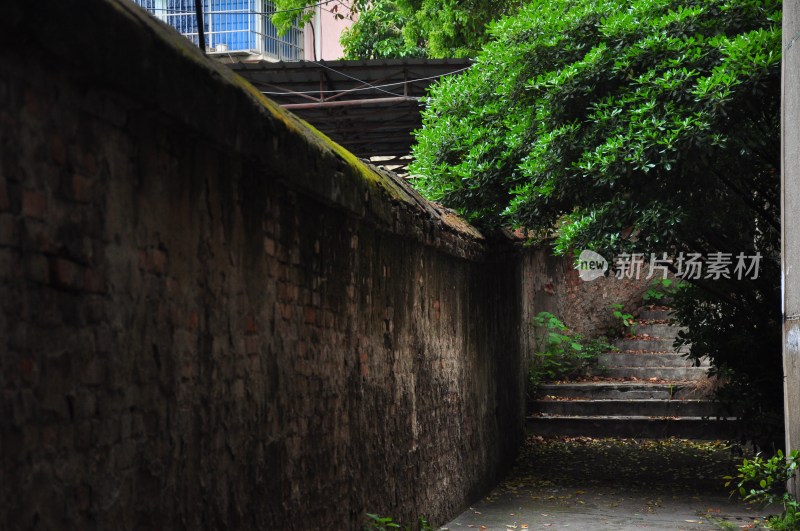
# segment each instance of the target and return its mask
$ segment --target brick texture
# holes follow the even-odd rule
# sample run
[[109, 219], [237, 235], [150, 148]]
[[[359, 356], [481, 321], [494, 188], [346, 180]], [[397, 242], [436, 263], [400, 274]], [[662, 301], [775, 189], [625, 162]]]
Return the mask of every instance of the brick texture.
[[[642, 298], [652, 281], [646, 278], [647, 271], [638, 278], [615, 279], [613, 267], [610, 275], [586, 282], [580, 279], [571, 256], [554, 256], [550, 249], [530, 248], [525, 250], [521, 258], [522, 289], [520, 293], [523, 321], [529, 323], [533, 316], [542, 311], [551, 312], [564, 322], [570, 329], [587, 337], [607, 336], [609, 331], [620, 327], [620, 323], [613, 315], [612, 304], [622, 304], [626, 311], [637, 311], [642, 304]], [[533, 334], [529, 325], [524, 331], [523, 336]]]
[[504, 244], [488, 244], [472, 229], [419, 199], [400, 182], [364, 166], [252, 92], [220, 67], [206, 62], [186, 41], [147, 19], [130, 2], [67, 0], [36, 7], [16, 2], [0, 19], [0, 32], [10, 44], [0, 48], [0, 307], [0, 529], [359, 529], [366, 511], [387, 514], [407, 523], [424, 514], [434, 523], [442, 523], [490, 488], [513, 458], [522, 434], [522, 357], [520, 351], [520, 264]]

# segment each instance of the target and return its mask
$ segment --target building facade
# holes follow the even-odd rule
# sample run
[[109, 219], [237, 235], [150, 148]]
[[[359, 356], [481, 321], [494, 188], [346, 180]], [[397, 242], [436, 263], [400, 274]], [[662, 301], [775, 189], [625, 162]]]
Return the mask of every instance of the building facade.
[[[285, 61], [337, 59], [343, 55], [338, 36], [351, 24], [348, 10], [339, 0], [332, 0], [315, 5], [313, 20], [302, 27], [296, 24], [281, 36], [270, 19], [276, 8], [273, 2], [268, 0], [203, 0], [203, 26], [207, 53], [223, 60], [233, 61], [250, 60]], [[173, 27], [198, 45], [198, 28], [194, 0], [132, 0], [152, 15]]]

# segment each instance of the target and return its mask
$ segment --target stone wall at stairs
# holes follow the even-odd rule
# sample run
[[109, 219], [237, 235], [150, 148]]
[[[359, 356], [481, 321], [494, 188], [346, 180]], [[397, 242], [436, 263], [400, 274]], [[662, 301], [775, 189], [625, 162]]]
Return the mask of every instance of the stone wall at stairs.
[[[623, 304], [627, 311], [637, 310], [642, 305], [642, 297], [651, 281], [646, 279], [644, 274], [638, 279], [617, 279], [613, 274], [588, 282], [581, 280], [570, 256], [554, 256], [550, 249], [540, 248], [532, 248], [524, 251], [522, 272], [525, 276], [522, 295], [522, 309], [529, 322], [532, 317], [542, 311], [547, 311], [555, 315], [565, 323], [570, 329], [587, 337], [595, 337], [606, 334], [609, 329], [619, 325], [618, 321], [613, 315], [612, 304]], [[533, 345], [532, 328], [528, 326], [528, 344]]]

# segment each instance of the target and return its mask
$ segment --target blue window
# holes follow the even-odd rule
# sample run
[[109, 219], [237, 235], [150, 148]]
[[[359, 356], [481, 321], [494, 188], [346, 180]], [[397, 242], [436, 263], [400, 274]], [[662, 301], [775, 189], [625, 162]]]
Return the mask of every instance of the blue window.
[[[285, 35], [279, 37], [269, 15], [276, 9], [272, 1], [260, 0], [203, 0], [203, 25], [207, 51], [245, 51], [281, 60], [299, 60], [303, 58], [303, 30], [295, 24]], [[199, 42], [194, 0], [133, 0], [139, 5], [155, 16], [173, 27], [197, 45]]]

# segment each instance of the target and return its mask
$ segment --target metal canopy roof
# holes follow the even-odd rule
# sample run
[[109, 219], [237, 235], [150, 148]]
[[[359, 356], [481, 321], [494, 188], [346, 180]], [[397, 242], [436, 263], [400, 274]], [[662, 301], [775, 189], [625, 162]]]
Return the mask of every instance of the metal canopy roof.
[[401, 172], [409, 162], [408, 157], [413, 140], [411, 132], [421, 127], [421, 97], [426, 95], [426, 89], [439, 77], [460, 72], [472, 63], [467, 59], [393, 59], [389, 60], [271, 62], [244, 62], [228, 65], [260, 90], [285, 108], [289, 109], [359, 157], [373, 160]]

